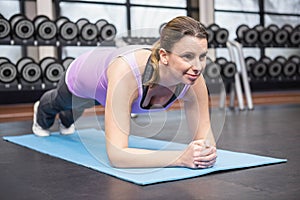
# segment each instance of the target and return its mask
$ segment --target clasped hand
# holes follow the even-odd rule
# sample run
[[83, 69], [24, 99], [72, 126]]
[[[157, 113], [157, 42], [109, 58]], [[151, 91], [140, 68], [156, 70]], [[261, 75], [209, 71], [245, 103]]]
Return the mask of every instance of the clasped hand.
[[190, 143], [180, 158], [181, 165], [185, 167], [196, 169], [199, 168], [204, 169], [202, 168], [207, 168], [211, 167], [215, 164], [217, 156], [217, 151], [215, 146], [214, 145], [210, 145], [208, 141], [206, 140], [195, 140]]

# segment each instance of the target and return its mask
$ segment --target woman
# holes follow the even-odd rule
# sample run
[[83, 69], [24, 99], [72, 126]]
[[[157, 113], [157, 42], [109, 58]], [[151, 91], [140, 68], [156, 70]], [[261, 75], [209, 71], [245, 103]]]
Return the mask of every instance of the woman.
[[[110, 51], [99, 48], [79, 56], [70, 66], [58, 85], [56, 89], [46, 92], [34, 106], [34, 115], [33, 132], [39, 136], [49, 136], [49, 129], [54, 122], [56, 114], [59, 114], [62, 134], [69, 134], [74, 132], [74, 121], [81, 115], [85, 108], [93, 106], [96, 101], [105, 107], [105, 128], [107, 153], [112, 166], [124, 168], [133, 167], [161, 167], [178, 166], [192, 168], [205, 168], [213, 166], [216, 160], [216, 152], [215, 141], [211, 130], [209, 113], [207, 88], [202, 73], [206, 64], [207, 44], [207, 32], [199, 22], [189, 17], [181, 16], [173, 19], [165, 25], [161, 32], [161, 39], [150, 49], [133, 46], [129, 46]], [[177, 99], [183, 100], [189, 130], [194, 134], [194, 139], [184, 151], [158, 151], [128, 147], [128, 137], [130, 133], [130, 114], [154, 111], [164, 110], [171, 106]]]

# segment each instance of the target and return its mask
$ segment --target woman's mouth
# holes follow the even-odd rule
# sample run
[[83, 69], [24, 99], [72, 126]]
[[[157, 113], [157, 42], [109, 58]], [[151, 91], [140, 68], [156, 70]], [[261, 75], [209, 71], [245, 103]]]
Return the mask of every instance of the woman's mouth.
[[192, 74], [186, 73], [189, 79], [189, 80], [194, 81], [198, 78], [200, 74]]

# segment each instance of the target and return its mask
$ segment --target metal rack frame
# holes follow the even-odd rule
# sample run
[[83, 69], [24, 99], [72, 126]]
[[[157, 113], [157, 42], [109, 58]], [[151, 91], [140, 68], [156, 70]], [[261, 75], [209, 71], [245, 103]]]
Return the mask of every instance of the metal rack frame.
[[[243, 93], [244, 93], [246, 98], [247, 104], [247, 108], [250, 110], [254, 109], [251, 91], [245, 62], [241, 44], [235, 41], [228, 41], [226, 45], [227, 45], [227, 49], [229, 53], [230, 58], [235, 64], [236, 62], [237, 69], [236, 73], [234, 77], [234, 83], [232, 83], [230, 90], [230, 99], [229, 106], [234, 109], [235, 96], [237, 97], [238, 105], [239, 110], [244, 110], [245, 108], [244, 97]], [[221, 88], [220, 96], [221, 96], [219, 104], [220, 109], [221, 108], [225, 108], [226, 95], [226, 91], [225, 88]]]

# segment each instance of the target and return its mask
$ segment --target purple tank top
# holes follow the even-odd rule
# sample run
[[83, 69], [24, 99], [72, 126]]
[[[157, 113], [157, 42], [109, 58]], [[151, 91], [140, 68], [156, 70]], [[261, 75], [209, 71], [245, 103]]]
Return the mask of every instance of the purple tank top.
[[[77, 96], [84, 98], [94, 99], [98, 101], [101, 105], [105, 106], [106, 102], [107, 87], [108, 83], [107, 74], [107, 69], [110, 63], [117, 57], [122, 56], [124, 60], [128, 63], [131, 68], [137, 82], [139, 95], [137, 99], [133, 103], [131, 113], [140, 113], [149, 112], [149, 109], [145, 109], [141, 108], [141, 102], [143, 94], [142, 80], [142, 76], [139, 71], [134, 52], [139, 49], [148, 48], [152, 48], [148, 46], [134, 45], [130, 46], [119, 48], [96, 48], [81, 55], [73, 61], [67, 70], [65, 80], [70, 92]], [[176, 98], [178, 99], [182, 98], [188, 89], [190, 85], [185, 85], [179, 96]], [[150, 109], [152, 111], [159, 111], [168, 109], [172, 104], [172, 102], [164, 108], [158, 109]]]

